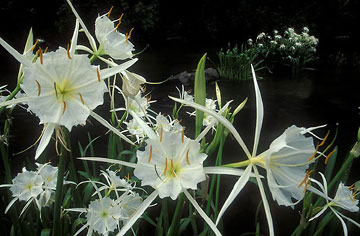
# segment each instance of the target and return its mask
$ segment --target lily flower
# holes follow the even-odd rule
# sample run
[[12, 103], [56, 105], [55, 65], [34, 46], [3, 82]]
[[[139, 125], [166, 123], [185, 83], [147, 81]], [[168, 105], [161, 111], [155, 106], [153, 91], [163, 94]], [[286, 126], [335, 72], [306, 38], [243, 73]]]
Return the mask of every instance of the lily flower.
[[[130, 113], [147, 134], [148, 139], [145, 140], [146, 146], [144, 151], [137, 151], [137, 164], [133, 163], [105, 158], [93, 157], [83, 157], [78, 159], [87, 160], [98, 161], [122, 165], [134, 168], [134, 175], [141, 180], [142, 186], [149, 185], [155, 189], [144, 201], [134, 213], [127, 223], [123, 226], [118, 235], [124, 235], [155, 199], [159, 196], [160, 198], [169, 197], [175, 201], [180, 193], [184, 193], [191, 203], [214, 232], [217, 236], [221, 234], [212, 221], [206, 214], [188, 191], [188, 189], [197, 190], [197, 184], [206, 179], [205, 174], [223, 174], [239, 176], [245, 174], [243, 170], [225, 167], [203, 167], [203, 161], [207, 158], [206, 154], [200, 152], [200, 146], [199, 141], [207, 134], [203, 132], [194, 140], [186, 137], [184, 133], [184, 129], [180, 132], [167, 131], [160, 126], [160, 130], [156, 132], [147, 124], [134, 112], [130, 111]], [[226, 104], [219, 112], [223, 112], [230, 104]]]
[[355, 198], [358, 191], [353, 192], [354, 188], [352, 186], [348, 187], [341, 183], [339, 185], [336, 193], [334, 199], [332, 199], [328, 196], [328, 192], [327, 183], [325, 176], [320, 172], [319, 173], [321, 176], [323, 184], [316, 180], [317, 179], [310, 178], [310, 181], [316, 184], [321, 190], [321, 192], [316, 189], [312, 187], [309, 187], [309, 191], [311, 191], [317, 194], [325, 199], [327, 203], [322, 208], [316, 215], [312, 217], [309, 221], [311, 221], [319, 217], [329, 208], [340, 221], [342, 225], [344, 234], [346, 236], [348, 235], [347, 227], [344, 219], [352, 223], [356, 226], [360, 228], [360, 224], [348, 217], [339, 212], [336, 208], [338, 207], [351, 212], [359, 212], [358, 202], [360, 201]]
[[216, 224], [220, 219], [226, 210], [243, 188], [249, 179], [252, 170], [253, 170], [258, 183], [259, 190], [262, 198], [267, 219], [270, 235], [274, 235], [273, 223], [268, 202], [266, 197], [265, 192], [259, 173], [257, 166], [259, 166], [266, 169], [269, 186], [274, 199], [280, 204], [288, 206], [293, 205], [291, 198], [298, 200], [303, 199], [303, 193], [299, 194], [302, 190], [297, 188], [306, 175], [305, 171], [308, 166], [313, 160], [308, 160], [315, 150], [310, 138], [305, 138], [304, 133], [310, 132], [315, 128], [306, 129], [293, 126], [286, 130], [284, 134], [282, 135], [271, 144], [270, 149], [258, 155], [257, 151], [263, 119], [263, 103], [253, 67], [251, 66], [256, 98], [256, 123], [254, 141], [252, 153], [251, 154], [240, 135], [230, 121], [212, 110], [193, 102], [171, 97], [173, 100], [200, 110], [212, 116], [229, 130], [243, 150], [247, 156], [248, 160], [236, 163], [224, 165], [230, 167], [236, 167], [247, 166], [244, 172], [235, 184], [230, 194], [219, 213]]
[[40, 120], [40, 124], [44, 124], [44, 130], [38, 147], [36, 152], [35, 159], [38, 158], [47, 145], [55, 129], [60, 126], [65, 126], [70, 132], [73, 126], [80, 125], [84, 125], [89, 115], [93, 117], [105, 126], [130, 143], [133, 143], [107, 122], [95, 113], [92, 110], [103, 103], [103, 97], [107, 89], [104, 79], [108, 78], [118, 73], [123, 71], [136, 62], [137, 58], [114, 67], [100, 70], [99, 67], [91, 65], [87, 55], [74, 54], [77, 41], [78, 27], [78, 22], [77, 22], [72, 40], [71, 45], [67, 50], [61, 47], [56, 52], [49, 52], [44, 54], [40, 51], [39, 58], [33, 64], [26, 56], [19, 53], [2, 39], [0, 37], [0, 44], [16, 59], [24, 66], [24, 78], [20, 88], [26, 93], [24, 97], [3, 102], [0, 103], [0, 106], [6, 106], [14, 104], [23, 103], [28, 104], [28, 110], [38, 116]]
[[[25, 201], [26, 203], [21, 212], [20, 217], [30, 205], [33, 201], [40, 211], [42, 207], [49, 206], [54, 201], [54, 197], [56, 186], [56, 180], [58, 169], [57, 167], [54, 167], [48, 163], [46, 164], [41, 164], [35, 163], [38, 167], [36, 171], [29, 171], [25, 168], [23, 168], [21, 173], [18, 173], [16, 177], [12, 180], [12, 184], [6, 184], [0, 185], [0, 187], [9, 187], [12, 194], [13, 198], [6, 208], [5, 213], [9, 212], [8, 211], [17, 200], [21, 201]], [[64, 183], [66, 184], [73, 183], [64, 180]]]
[[118, 25], [114, 28], [114, 22], [111, 21], [106, 14], [98, 17], [95, 22], [95, 35], [100, 44], [98, 48], [94, 37], [90, 33], [86, 26], [72, 4], [70, 0], [67, 1], [73, 13], [79, 22], [84, 32], [90, 43], [91, 49], [87, 47], [82, 45], [78, 45], [77, 49], [85, 51], [92, 54], [100, 59], [105, 59], [100, 56], [106, 54], [115, 59], [120, 59], [122, 60], [132, 58], [133, 54], [134, 46], [129, 40], [132, 30], [127, 34], [125, 35], [117, 31], [119, 24], [120, 26], [122, 15], [118, 21]]

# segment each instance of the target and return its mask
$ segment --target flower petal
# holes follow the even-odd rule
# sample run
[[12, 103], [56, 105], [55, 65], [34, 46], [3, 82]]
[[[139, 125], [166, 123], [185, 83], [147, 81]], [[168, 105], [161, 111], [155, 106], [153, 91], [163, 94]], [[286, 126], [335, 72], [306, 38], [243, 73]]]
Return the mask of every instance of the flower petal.
[[35, 160], [39, 157], [44, 150], [48, 144], [50, 140], [55, 129], [56, 125], [55, 123], [47, 123], [45, 124], [44, 125], [44, 131], [42, 134], [42, 136], [36, 151], [35, 158]]
[[339, 214], [338, 215], [338, 211], [337, 211], [331, 207], [330, 208], [338, 219], [339, 219], [342, 225], [344, 233], [344, 236], [347, 236], [348, 234], [348, 232], [346, 224]]
[[219, 222], [219, 221], [224, 213], [230, 205], [240, 192], [248, 181], [250, 177], [252, 167], [251, 163], [245, 170], [244, 172], [235, 184], [232, 190], [221, 209], [218, 216], [216, 222], [216, 226]]
[[100, 75], [102, 79], [104, 79], [112, 76], [116, 74], [124, 71], [135, 63], [135, 62], [139, 59], [135, 58], [121, 64], [111, 68], [107, 68], [100, 71]]
[[217, 236], [222, 235], [213, 222], [206, 214], [201, 208], [197, 202], [195, 200], [190, 194], [187, 190], [184, 190], [184, 193], [185, 195], [198, 212], [199, 214], [205, 221], [210, 227]]
[[190, 106], [196, 109], [198, 109], [214, 117], [228, 129], [232, 134], [239, 144], [243, 149], [248, 158], [252, 157], [248, 149], [245, 144], [240, 135], [236, 130], [234, 126], [227, 119], [213, 111], [203, 106], [193, 102], [181, 99], [176, 98], [171, 96], [169, 96], [169, 98], [175, 101], [187, 105], [185, 106]]
[[132, 215], [128, 221], [126, 223], [121, 229], [117, 236], [120, 236], [125, 235], [125, 234], [132, 226], [137, 220], [144, 212], [155, 199], [158, 195], [158, 191], [156, 190], [155, 190], [145, 199]]
[[21, 54], [12, 47], [0, 37], [0, 43], [15, 59], [22, 64], [26, 66], [30, 66], [32, 64], [25, 56]]
[[252, 65], [251, 66], [252, 73], [254, 85], [256, 98], [256, 124], [254, 142], [253, 151], [252, 156], [256, 156], [257, 149], [260, 136], [260, 134], [262, 126], [264, 113], [264, 109], [260, 91], [258, 85], [254, 69]]
[[117, 164], [125, 166], [132, 168], [135, 168], [137, 165], [133, 163], [117, 160], [113, 159], [98, 157], [80, 157], [77, 159], [85, 160], [101, 162], [111, 163], [113, 164]]

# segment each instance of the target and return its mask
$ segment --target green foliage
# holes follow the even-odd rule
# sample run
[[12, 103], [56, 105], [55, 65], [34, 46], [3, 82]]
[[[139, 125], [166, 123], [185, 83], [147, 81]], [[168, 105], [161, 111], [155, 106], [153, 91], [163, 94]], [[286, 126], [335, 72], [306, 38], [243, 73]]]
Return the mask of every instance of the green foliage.
[[218, 57], [219, 63], [217, 69], [221, 77], [226, 78], [233, 80], [246, 80], [252, 78], [251, 73], [251, 63], [254, 67], [255, 71], [261, 70], [260, 66], [263, 61], [262, 59], [259, 59], [259, 56], [255, 48], [243, 45], [239, 49], [237, 45], [231, 49], [230, 46], [226, 51], [220, 50], [218, 53]]

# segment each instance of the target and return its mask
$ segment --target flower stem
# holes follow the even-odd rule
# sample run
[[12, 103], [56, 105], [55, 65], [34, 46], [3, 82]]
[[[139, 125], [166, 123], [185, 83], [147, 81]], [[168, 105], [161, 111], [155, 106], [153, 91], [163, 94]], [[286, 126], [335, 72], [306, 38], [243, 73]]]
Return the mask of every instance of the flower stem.
[[180, 221], [181, 214], [180, 214], [183, 207], [183, 194], [180, 194], [178, 197], [178, 199], [174, 215], [171, 223], [170, 228], [167, 235], [169, 236], [176, 235], [175, 233], [176, 233], [178, 226], [178, 224]]
[[222, 165], [224, 167], [243, 167], [248, 166], [251, 162], [250, 160], [246, 160], [244, 161], [233, 163]]
[[62, 235], [61, 232], [61, 226], [60, 228], [61, 222], [60, 223], [61, 213], [61, 209], [63, 193], [63, 187], [65, 168], [67, 155], [67, 151], [62, 145], [61, 148], [61, 154], [59, 158], [59, 162], [57, 180], [56, 188], [55, 203], [54, 209], [53, 226], [53, 230], [52, 235], [54, 236], [58, 236]]

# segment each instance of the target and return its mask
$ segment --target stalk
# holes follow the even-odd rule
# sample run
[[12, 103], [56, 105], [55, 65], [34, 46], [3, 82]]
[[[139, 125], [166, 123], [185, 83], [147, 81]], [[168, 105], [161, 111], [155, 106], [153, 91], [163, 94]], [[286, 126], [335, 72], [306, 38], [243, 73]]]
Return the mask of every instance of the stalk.
[[57, 180], [56, 188], [55, 203], [54, 209], [53, 226], [53, 231], [52, 235], [55, 236], [61, 236], [61, 215], [61, 209], [62, 201], [63, 193], [62, 195], [63, 189], [63, 185], [65, 169], [67, 155], [67, 151], [62, 145], [61, 147], [61, 153], [59, 158], [59, 162]]

